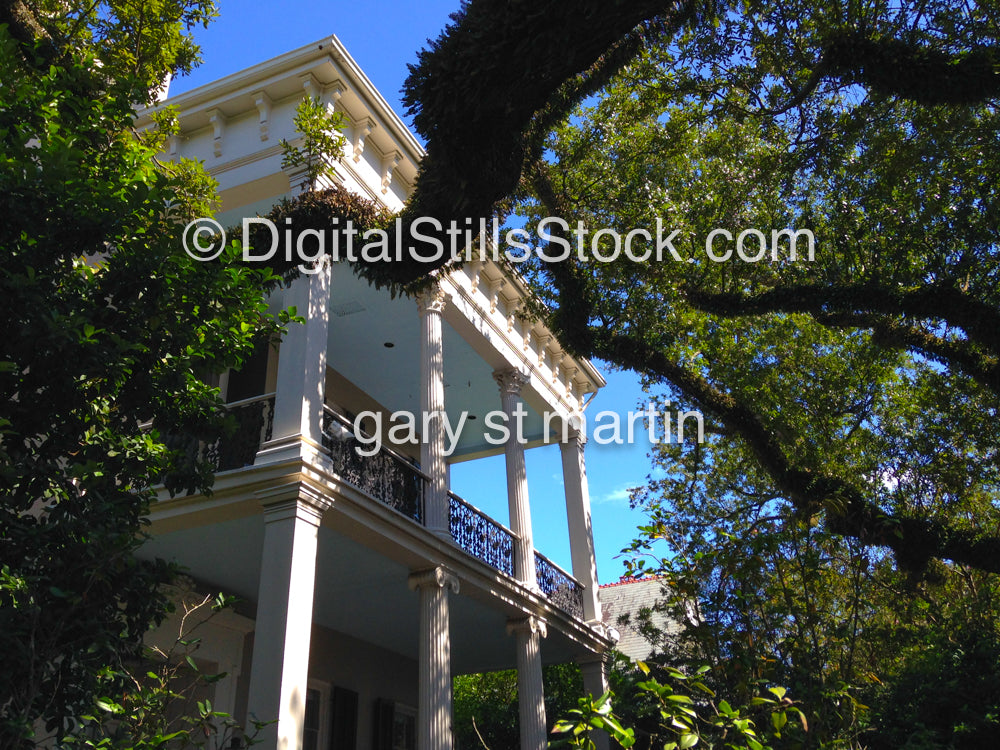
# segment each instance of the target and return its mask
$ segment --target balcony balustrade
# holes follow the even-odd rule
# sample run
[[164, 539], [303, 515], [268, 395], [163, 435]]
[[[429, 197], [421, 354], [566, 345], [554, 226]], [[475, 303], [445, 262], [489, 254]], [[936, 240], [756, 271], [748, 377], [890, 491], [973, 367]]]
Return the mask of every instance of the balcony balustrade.
[[584, 618], [582, 586], [575, 579], [550, 560], [536, 550], [534, 554], [535, 559], [537, 582], [540, 589], [552, 603], [571, 614], [580, 619]]
[[271, 439], [275, 398], [274, 394], [265, 394], [225, 405], [230, 417], [236, 423], [233, 432], [208, 443], [180, 435], [166, 435], [163, 440], [169, 448], [183, 452], [191, 464], [198, 462], [207, 463], [217, 472], [241, 468], [252, 464], [261, 444]]
[[335, 471], [340, 477], [358, 489], [416, 522], [422, 524], [424, 517], [424, 501], [429, 478], [407, 459], [384, 445], [373, 455], [360, 455], [357, 449], [367, 452], [370, 448], [353, 434], [351, 421], [324, 406], [322, 431], [324, 450], [333, 463]]
[[513, 577], [513, 555], [514, 533], [454, 493], [449, 493], [449, 524], [452, 537], [458, 546], [502, 573]]
[[[409, 459], [383, 444], [374, 455], [359, 455], [357, 447], [368, 453], [370, 446], [355, 437], [352, 422], [324, 405], [322, 428], [322, 446], [336, 474], [358, 490], [422, 526], [425, 518], [424, 503], [430, 478]], [[195, 443], [190, 448], [221, 471], [252, 465], [260, 445], [270, 439], [275, 397], [269, 394], [234, 403], [227, 406], [237, 423], [236, 432], [211, 444]], [[455, 494], [449, 492], [449, 530], [456, 545], [501, 573], [513, 578], [513, 555], [515, 539], [513, 532]], [[580, 583], [537, 550], [534, 554], [538, 587], [553, 604], [579, 619], [583, 618], [583, 595]]]

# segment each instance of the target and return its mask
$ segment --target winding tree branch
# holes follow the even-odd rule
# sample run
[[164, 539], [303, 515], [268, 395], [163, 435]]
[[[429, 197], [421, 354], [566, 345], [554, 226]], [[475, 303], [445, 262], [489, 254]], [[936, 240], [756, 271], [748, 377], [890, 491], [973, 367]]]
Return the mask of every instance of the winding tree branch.
[[924, 104], [978, 104], [1000, 97], [1000, 49], [985, 46], [954, 54], [919, 44], [891, 38], [873, 39], [858, 31], [845, 30], [832, 37], [826, 47], [821, 63], [826, 77], [838, 77], [846, 83], [858, 83], [881, 93], [900, 97]]
[[[633, 337], [617, 335], [586, 325], [583, 315], [559, 316], [559, 326], [571, 325], [573, 330], [558, 329], [556, 334], [577, 346], [584, 345], [583, 352], [668, 381], [742, 438], [775, 484], [802, 513], [811, 514], [825, 507], [830, 530], [866, 544], [891, 548], [904, 567], [917, 568], [931, 558], [940, 558], [970, 565], [989, 572], [1000, 572], [1000, 538], [954, 528], [948, 524], [929, 518], [903, 518], [891, 515], [867, 498], [861, 489], [838, 477], [821, 474], [794, 464], [788, 457], [778, 439], [762, 422], [757, 414], [738, 399], [715, 388], [700, 376], [664, 356], [662, 352]], [[553, 267], [553, 278], [564, 275], [565, 266]], [[574, 285], [560, 282], [559, 287], [570, 288]]]
[[[810, 516], [822, 508], [827, 511], [827, 523], [832, 532], [856, 539], [863, 544], [891, 548], [902, 566], [917, 570], [932, 558], [947, 559], [991, 572], [1000, 572], [1000, 538], [955, 528], [936, 519], [893, 516], [867, 497], [862, 489], [839, 477], [821, 473], [795, 463], [786, 452], [781, 441], [750, 406], [729, 393], [721, 391], [696, 372], [666, 356], [664, 350], [640, 338], [591, 325], [596, 308], [581, 268], [572, 260], [542, 263], [556, 291], [558, 302], [548, 322], [565, 347], [575, 355], [602, 358], [632, 370], [669, 382], [744, 441], [763, 469], [799, 511]], [[536, 163], [530, 173], [534, 189], [547, 208], [558, 211], [562, 201], [548, 180], [546, 166]]]
[[824, 286], [816, 285], [792, 285], [779, 287], [754, 295], [738, 293], [710, 293], [692, 289], [685, 290], [686, 299], [697, 309], [724, 317], [740, 317], [779, 312], [801, 312], [815, 316], [845, 314], [850, 315], [881, 314], [898, 315], [927, 320], [940, 320], [965, 332], [968, 339], [1000, 357], [1000, 311], [951, 284], [939, 283], [910, 290], [873, 284]]
[[818, 315], [813, 318], [823, 326], [842, 328], [866, 328], [872, 330], [874, 343], [889, 348], [910, 350], [944, 365], [956, 368], [973, 378], [981, 385], [1000, 396], [1000, 363], [997, 358], [984, 355], [970, 348], [966, 342], [946, 340], [916, 326], [903, 325], [876, 315], [856, 315], [839, 313], [827, 315]]
[[[409, 222], [420, 217], [433, 217], [443, 224], [490, 217], [498, 204], [516, 191], [532, 138], [532, 121], [555, 122], [633, 56], [643, 35], [661, 28], [658, 23], [674, 28], [694, 20], [702, 5], [698, 0], [578, 0], [572, 4], [557, 0], [538, 0], [519, 4], [515, 13], [507, 0], [474, 0], [452, 17], [454, 21], [430, 47], [421, 52], [404, 86], [404, 99], [418, 132], [427, 140], [427, 153], [402, 221], [407, 235], [402, 244], [429, 258], [436, 247], [422, 237], [411, 236]], [[434, 262], [421, 262], [404, 253], [404, 260], [360, 266], [359, 272], [377, 285], [401, 285], [421, 279], [450, 260], [448, 253]], [[420, 232], [449, 246], [445, 232], [427, 232], [424, 226]]]
[[39, 44], [39, 50], [47, 62], [55, 57], [57, 51], [48, 32], [39, 22], [36, 10], [28, 3], [23, 0], [0, 0], [0, 24], [6, 24], [11, 35], [18, 42], [22, 55], [27, 63], [34, 64], [34, 54], [35, 46]]

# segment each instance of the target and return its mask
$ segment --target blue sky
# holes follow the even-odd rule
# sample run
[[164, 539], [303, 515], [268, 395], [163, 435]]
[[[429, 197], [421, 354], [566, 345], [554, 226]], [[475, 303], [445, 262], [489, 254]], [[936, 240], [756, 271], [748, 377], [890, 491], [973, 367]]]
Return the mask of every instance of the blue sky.
[[[177, 94], [330, 35], [337, 36], [387, 100], [409, 124], [400, 101], [400, 89], [417, 54], [430, 38], [435, 38], [459, 5], [458, 1], [420, 0], [409, 2], [386, 0], [363, 0], [359, 2], [284, 2], [263, 6], [257, 2], [219, 1], [220, 16], [205, 30], [198, 29], [195, 35], [202, 47], [204, 64], [191, 75], [172, 82], [170, 94]], [[645, 483], [649, 470], [648, 443], [643, 438], [633, 445], [588, 445], [586, 453], [600, 581], [616, 581], [624, 571], [618, 552], [631, 541], [644, 515], [629, 508], [628, 489]], [[557, 445], [528, 450], [526, 459], [536, 548], [568, 570], [570, 559], [559, 451]], [[498, 520], [507, 520], [504, 471], [502, 457], [456, 465], [452, 475], [453, 490]], [[612, 371], [598, 363], [609, 384], [588, 407], [588, 415], [607, 409], [623, 415], [645, 402], [635, 375]]]

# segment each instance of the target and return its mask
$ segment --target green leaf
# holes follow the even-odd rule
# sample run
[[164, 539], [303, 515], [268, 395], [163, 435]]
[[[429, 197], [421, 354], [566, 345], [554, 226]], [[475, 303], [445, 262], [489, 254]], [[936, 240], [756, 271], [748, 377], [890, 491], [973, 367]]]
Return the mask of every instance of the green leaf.
[[679, 740], [679, 746], [682, 750], [693, 747], [698, 743], [699, 737], [695, 734], [682, 734]]

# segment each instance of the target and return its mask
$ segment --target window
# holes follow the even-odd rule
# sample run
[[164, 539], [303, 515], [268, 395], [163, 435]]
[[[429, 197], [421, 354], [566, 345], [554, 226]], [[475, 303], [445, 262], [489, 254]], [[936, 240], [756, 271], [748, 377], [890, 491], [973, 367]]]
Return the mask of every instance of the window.
[[320, 689], [311, 688], [307, 690], [305, 708], [303, 750], [320, 750], [320, 736], [322, 728], [321, 716], [322, 698]]
[[303, 750], [357, 750], [358, 693], [339, 687], [331, 687], [326, 683], [310, 680], [306, 695], [303, 734]]
[[416, 750], [416, 712], [410, 708], [396, 704], [393, 716], [392, 750]]
[[374, 746], [375, 750], [416, 750], [416, 711], [408, 706], [397, 704], [392, 701], [380, 699], [376, 702], [375, 711], [375, 736]]

